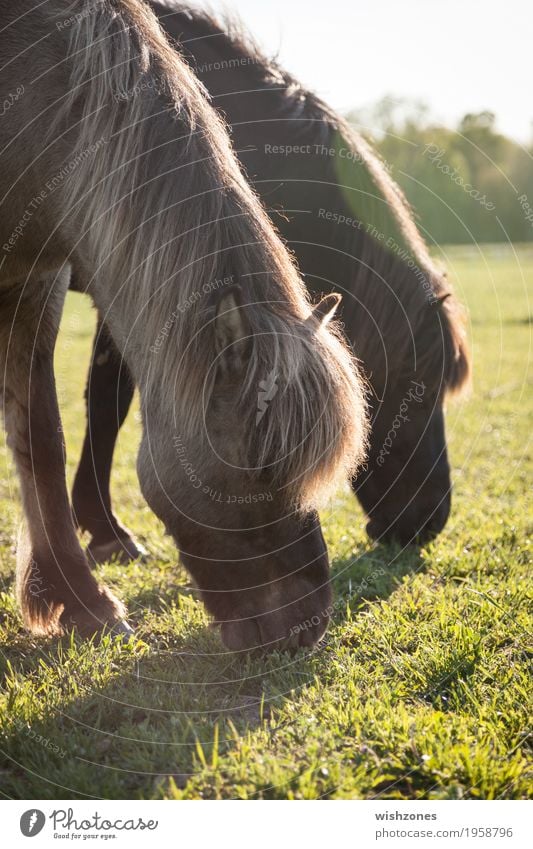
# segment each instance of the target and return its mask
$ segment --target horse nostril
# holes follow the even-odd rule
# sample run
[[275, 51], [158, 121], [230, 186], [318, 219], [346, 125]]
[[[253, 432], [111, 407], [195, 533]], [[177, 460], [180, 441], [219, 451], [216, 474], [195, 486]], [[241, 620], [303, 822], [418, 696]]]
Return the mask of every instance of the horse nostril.
[[366, 527], [367, 534], [373, 540], [379, 542], [397, 542], [403, 545], [421, 545], [435, 538], [443, 529], [446, 524], [450, 510], [451, 499], [448, 497], [432, 510], [426, 503], [416, 509], [407, 510], [394, 518], [383, 516], [379, 518], [370, 517]]
[[397, 543], [403, 546], [420, 543], [424, 533], [424, 528], [421, 529], [414, 524], [403, 524], [396, 522], [380, 521], [373, 519], [367, 523], [366, 530], [368, 535], [372, 540], [382, 544], [387, 543]]
[[313, 617], [311, 627], [301, 630], [298, 636], [298, 647], [305, 648], [310, 648], [316, 644], [325, 634], [329, 620], [329, 616], [325, 615], [319, 616], [317, 615]]
[[316, 644], [325, 633], [329, 620], [329, 607], [331, 600], [329, 588], [324, 588], [318, 599], [313, 593], [312, 607], [309, 599], [305, 603], [307, 597], [303, 587], [302, 596], [284, 608], [257, 613], [245, 619], [228, 620], [220, 622], [221, 628], [221, 637], [224, 644], [230, 651], [249, 651], [264, 653], [275, 651], [287, 651], [292, 652], [300, 648], [309, 648]]

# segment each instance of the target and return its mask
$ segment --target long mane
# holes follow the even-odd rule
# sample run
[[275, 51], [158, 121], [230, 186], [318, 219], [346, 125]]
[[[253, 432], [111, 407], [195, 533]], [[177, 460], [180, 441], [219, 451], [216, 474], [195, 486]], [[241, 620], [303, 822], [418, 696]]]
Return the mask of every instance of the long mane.
[[[466, 338], [464, 312], [445, 274], [432, 259], [405, 196], [375, 151], [343, 118], [271, 58], [267, 57], [235, 16], [227, 16], [221, 21], [210, 14], [172, 0], [158, 0], [158, 13], [162, 23], [179, 14], [185, 25], [178, 45], [195, 70], [202, 71], [194, 56], [199, 41], [207, 44], [219, 55], [221, 67], [238, 68], [245, 74], [250, 91], [269, 89], [276, 98], [276, 116], [290, 121], [291, 142], [310, 142], [330, 148], [343, 145], [354, 154], [349, 160], [335, 157], [323, 176], [328, 184], [338, 186], [337, 209], [342, 209], [386, 237], [381, 242], [371, 236], [363, 240], [348, 230], [344, 236], [337, 232], [335, 245], [339, 250], [359, 260], [358, 274], [347, 281], [375, 315], [380, 315], [387, 330], [388, 344], [396, 353], [396, 364], [399, 371], [412, 355], [412, 347], [399, 317], [402, 310], [406, 310], [416, 349], [417, 368], [425, 373], [434, 372], [447, 392], [456, 393], [469, 384], [470, 358]], [[357, 324], [357, 343], [361, 350], [372, 351], [376, 341], [370, 337], [374, 327]], [[370, 273], [388, 281], [394, 288], [396, 299], [382, 297], [384, 289], [371, 285]], [[427, 331], [428, 307], [433, 304], [440, 319], [433, 334]], [[214, 103], [223, 109], [229, 98], [224, 96]], [[345, 311], [345, 321], [349, 324], [349, 305]], [[394, 246], [387, 250], [386, 242]]]
[[[247, 464], [253, 468], [273, 467], [292, 502], [309, 505], [331, 489], [340, 477], [348, 478], [363, 456], [366, 432], [364, 394], [357, 366], [334, 327], [319, 330], [309, 322], [310, 308], [306, 291], [287, 252], [237, 164], [223, 126], [191, 71], [167, 42], [149, 8], [136, 0], [103, 0], [89, 4], [80, 1], [54, 4], [75, 21], [69, 29], [68, 97], [64, 99], [52, 132], [69, 134], [74, 150], [85, 152], [63, 188], [79, 245], [74, 261], [89, 268], [88, 288], [108, 311], [105, 316], [141, 390], [144, 410], [161, 405], [161, 415], [170, 421], [174, 407], [179, 407], [181, 431], [197, 444], [203, 439], [203, 415], [212, 395], [215, 370], [214, 302], [207, 296], [218, 279], [230, 279], [241, 287], [253, 343], [239, 404], [247, 440]], [[256, 426], [258, 386], [270, 375], [275, 375], [279, 387], [274, 415], [265, 415]]]

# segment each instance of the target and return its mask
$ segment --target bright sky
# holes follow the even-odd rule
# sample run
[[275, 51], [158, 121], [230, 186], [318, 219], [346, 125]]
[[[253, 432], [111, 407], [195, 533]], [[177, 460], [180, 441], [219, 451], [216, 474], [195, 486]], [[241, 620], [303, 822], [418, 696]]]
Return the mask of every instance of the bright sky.
[[[452, 126], [467, 112], [489, 110], [496, 112], [499, 130], [523, 142], [531, 139], [533, 116], [532, 80], [533, 38], [533, 0], [371, 0], [210, 0], [213, 10], [236, 10], [260, 43], [270, 53], [279, 53], [280, 60], [293, 74], [334, 106], [346, 112], [366, 105], [386, 95], [422, 99], [428, 103], [435, 118]], [[190, 0], [196, 5], [203, 5], [202, 0]]]

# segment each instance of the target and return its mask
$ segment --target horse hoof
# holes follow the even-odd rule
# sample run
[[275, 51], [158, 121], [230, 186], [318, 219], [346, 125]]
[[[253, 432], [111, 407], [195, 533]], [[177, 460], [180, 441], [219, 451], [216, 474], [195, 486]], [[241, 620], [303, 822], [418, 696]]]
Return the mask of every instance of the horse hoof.
[[139, 543], [129, 536], [124, 538], [116, 538], [104, 543], [99, 543], [91, 542], [87, 548], [87, 553], [90, 559], [96, 564], [100, 564], [111, 560], [115, 560], [121, 564], [126, 565], [132, 561], [144, 559], [147, 555], [146, 549]]

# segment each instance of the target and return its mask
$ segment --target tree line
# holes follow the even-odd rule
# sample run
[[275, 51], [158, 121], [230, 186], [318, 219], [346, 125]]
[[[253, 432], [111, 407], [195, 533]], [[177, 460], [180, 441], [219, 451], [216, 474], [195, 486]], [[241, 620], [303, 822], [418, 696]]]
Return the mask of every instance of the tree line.
[[418, 222], [428, 241], [443, 244], [505, 242], [527, 242], [533, 240], [533, 143], [523, 146], [497, 131], [495, 114], [488, 111], [466, 114], [455, 129], [436, 125], [429, 121], [427, 106], [386, 98], [369, 109], [355, 112], [348, 116], [373, 143], [414, 209]]

